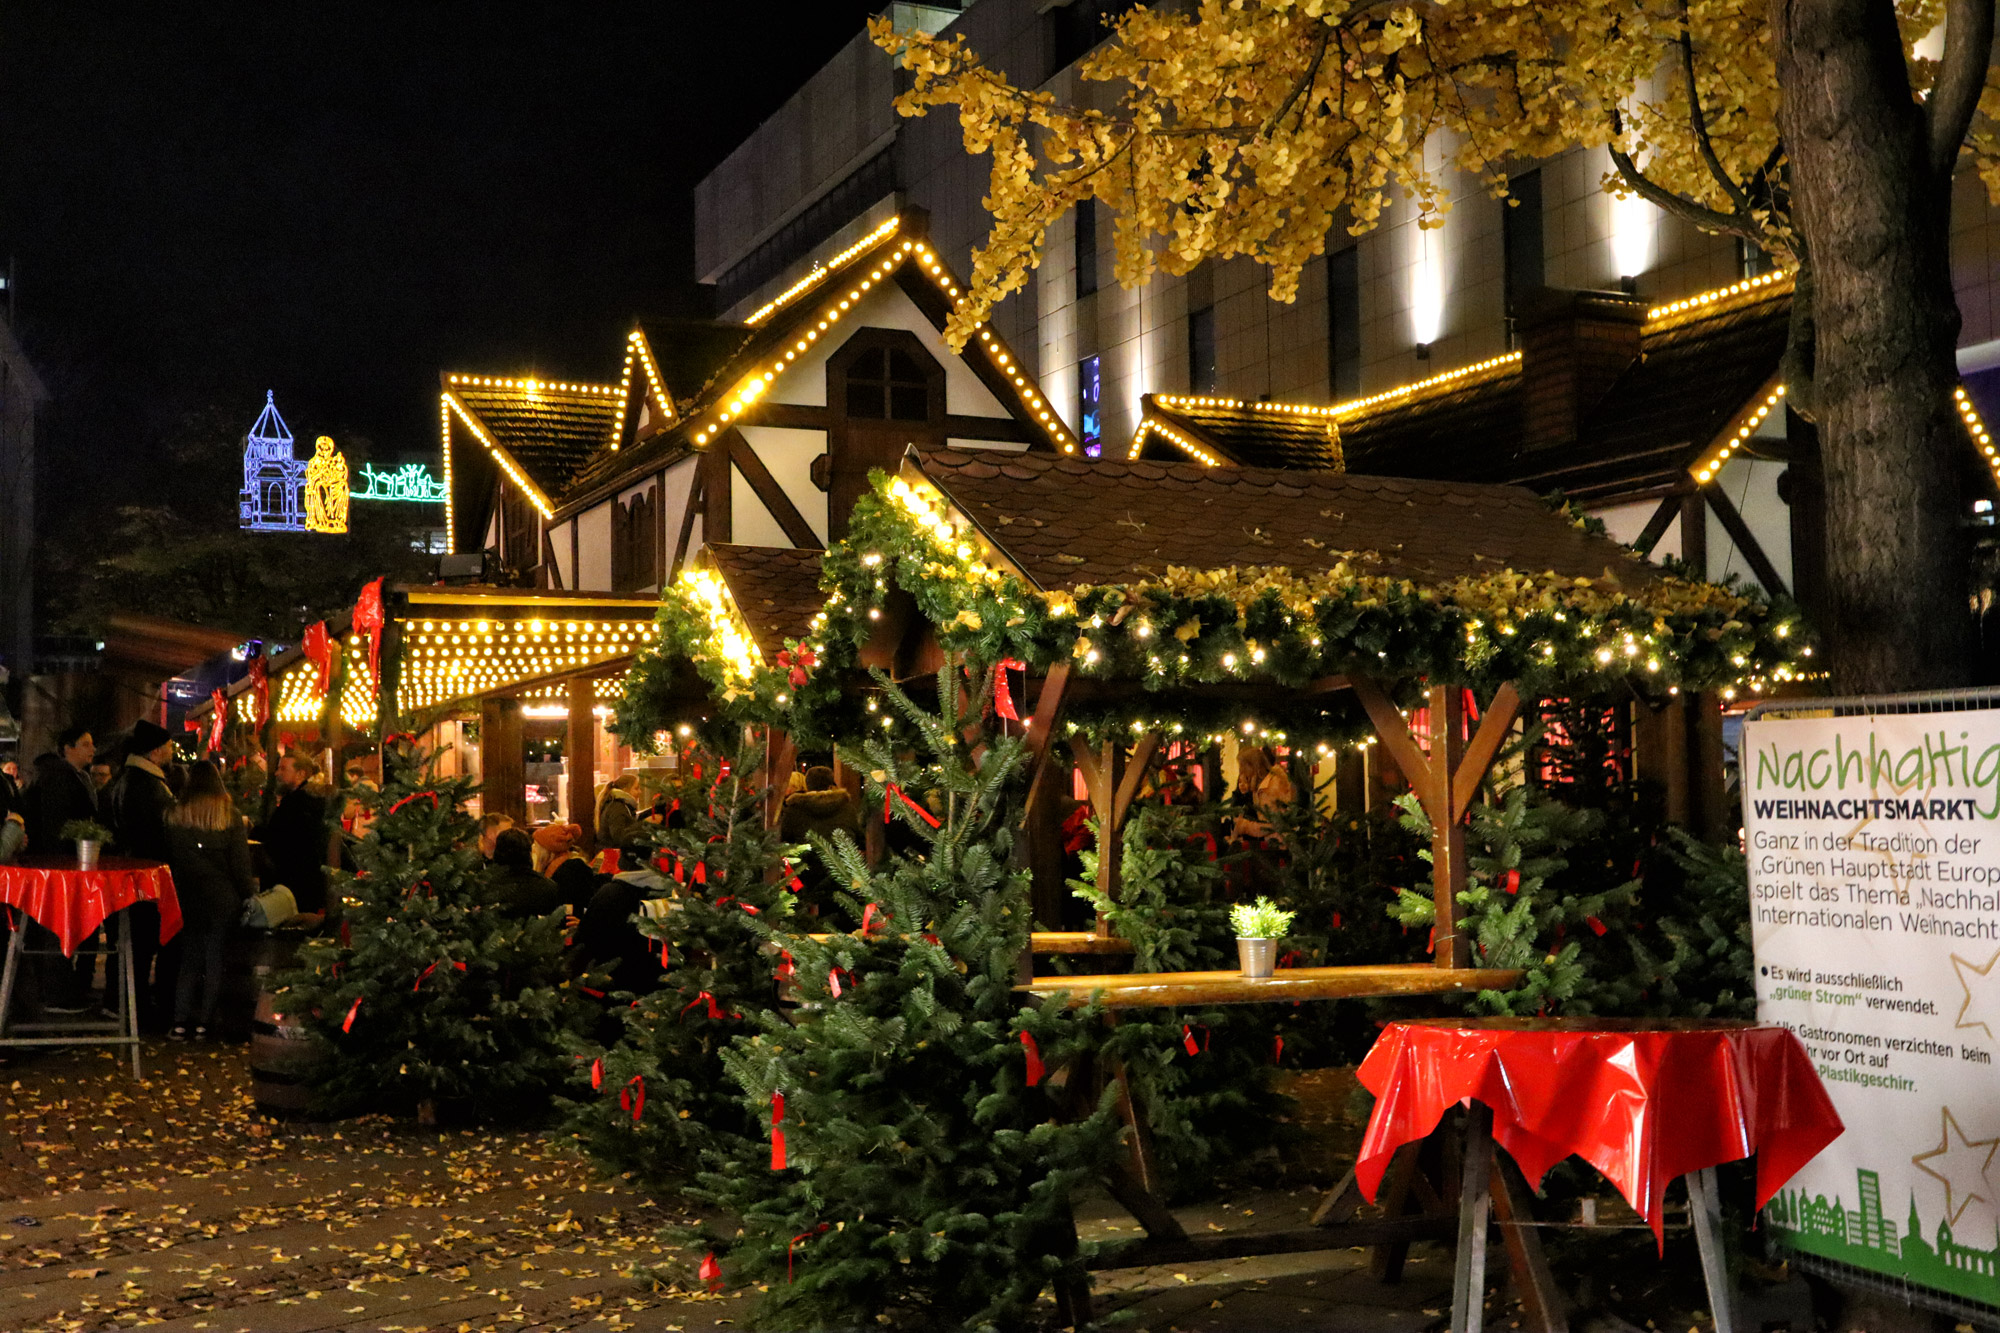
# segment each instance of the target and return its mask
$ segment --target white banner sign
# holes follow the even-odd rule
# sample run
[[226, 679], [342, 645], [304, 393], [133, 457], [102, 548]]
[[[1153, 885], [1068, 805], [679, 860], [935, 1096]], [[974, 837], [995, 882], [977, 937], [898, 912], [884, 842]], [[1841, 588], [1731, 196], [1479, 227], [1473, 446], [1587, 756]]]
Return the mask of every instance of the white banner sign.
[[1741, 767], [1760, 1019], [1793, 1029], [1814, 1059], [1848, 1131], [1793, 1179], [1771, 1205], [1766, 1218], [1798, 1249], [1971, 1299], [2000, 1305], [2000, 1076], [1993, 1059], [2000, 1042], [2000, 710], [1752, 720], [1743, 727]]

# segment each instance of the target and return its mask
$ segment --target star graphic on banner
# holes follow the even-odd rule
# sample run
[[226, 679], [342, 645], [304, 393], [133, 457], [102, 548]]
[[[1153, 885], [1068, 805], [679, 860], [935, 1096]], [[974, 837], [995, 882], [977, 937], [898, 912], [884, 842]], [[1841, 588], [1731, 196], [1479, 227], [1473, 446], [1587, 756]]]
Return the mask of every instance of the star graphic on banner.
[[1941, 1143], [1937, 1149], [1912, 1156], [1913, 1165], [1943, 1183], [1947, 1193], [1946, 1210], [1948, 1221], [1955, 1226], [1970, 1203], [1976, 1198], [1994, 1208], [1996, 1195], [1987, 1181], [1985, 1173], [2000, 1145], [2000, 1137], [1969, 1141], [1949, 1107], [1942, 1109]]
[[2000, 960], [2000, 951], [1996, 951], [1982, 966], [1955, 954], [1950, 956], [1965, 996], [1955, 1024], [1956, 1029], [1984, 1027], [1990, 1038], [2000, 1036], [2000, 970], [1994, 966]]

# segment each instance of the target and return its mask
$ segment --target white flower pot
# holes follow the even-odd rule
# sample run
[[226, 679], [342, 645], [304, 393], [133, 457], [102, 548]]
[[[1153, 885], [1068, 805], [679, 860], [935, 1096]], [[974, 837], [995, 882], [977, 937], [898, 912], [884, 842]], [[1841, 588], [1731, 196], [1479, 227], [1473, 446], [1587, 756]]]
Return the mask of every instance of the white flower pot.
[[1277, 940], [1273, 938], [1251, 938], [1238, 936], [1236, 940], [1241, 971], [1247, 979], [1270, 979], [1274, 971]]
[[76, 845], [79, 870], [91, 871], [97, 868], [102, 844], [94, 840], [79, 840]]

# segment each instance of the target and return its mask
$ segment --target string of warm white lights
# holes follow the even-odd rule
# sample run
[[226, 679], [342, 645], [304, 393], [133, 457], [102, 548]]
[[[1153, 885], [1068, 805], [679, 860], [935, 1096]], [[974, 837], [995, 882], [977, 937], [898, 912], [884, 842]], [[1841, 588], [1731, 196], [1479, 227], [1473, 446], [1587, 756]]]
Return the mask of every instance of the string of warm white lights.
[[1781, 402], [1786, 392], [1785, 385], [1779, 384], [1772, 387], [1764, 398], [1745, 410], [1733, 424], [1733, 429], [1725, 434], [1722, 444], [1706, 459], [1696, 464], [1692, 470], [1698, 482], [1708, 482], [1729, 459], [1733, 452], [1749, 440], [1772, 410]]
[[[711, 408], [705, 424], [692, 437], [695, 446], [704, 445], [752, 408], [779, 378], [871, 290], [893, 276], [904, 263], [912, 260], [954, 305], [964, 295], [935, 250], [924, 241], [906, 238], [866, 271], [839, 298], [829, 296], [816, 321], [808, 326], [766, 365], [754, 366]], [[1076, 453], [1077, 445], [1053, 407], [1022, 372], [1016, 359], [987, 325], [980, 326], [979, 338], [1001, 372], [1009, 377], [1025, 408], [1035, 417], [1052, 442], [1066, 453]]]
[[[506, 474], [522, 491], [546, 521], [553, 518], [554, 508], [548, 499], [453, 392], [448, 391], [442, 396], [448, 413], [457, 415], [481, 442]], [[447, 481], [449, 486], [449, 442], [447, 437], [446, 457]], [[446, 516], [450, 517], [449, 505]]]
[[1954, 389], [1954, 403], [1968, 432], [1996, 480], [2000, 482], [2000, 456], [1992, 442], [1989, 433], [1964, 387], [1960, 386]]
[[1259, 401], [1255, 402], [1212, 396], [1159, 395], [1156, 400], [1163, 406], [1201, 410], [1238, 410], [1262, 413], [1328, 418], [1338, 415], [1343, 409], [1342, 405], [1326, 406]]
[[746, 317], [745, 323], [753, 327], [760, 325], [773, 314], [793, 300], [811, 290], [856, 257], [896, 232], [901, 223], [900, 216], [893, 216], [846, 249], [820, 263], [786, 290]]
[[1672, 320], [1676, 317], [1698, 311], [1705, 315], [1715, 313], [1707, 308], [1735, 297], [1756, 294], [1756, 300], [1776, 293], [1767, 290], [1792, 281], [1794, 274], [1786, 269], [1772, 271], [1651, 308], [1646, 316], [1649, 324]]
[[554, 393], [609, 397], [617, 394], [618, 390], [612, 386], [565, 382], [543, 381], [530, 377], [514, 378], [468, 375], [453, 373], [446, 377], [449, 383], [471, 388], [500, 388], [521, 390], [531, 395]]
[[619, 384], [616, 390], [620, 403], [619, 411], [613, 420], [609, 443], [610, 450], [616, 452], [620, 447], [627, 414], [632, 411], [629, 393], [634, 362], [639, 363], [651, 389], [653, 398], [661, 404], [665, 419], [657, 424], [662, 428], [671, 427], [677, 419], [672, 398], [650, 352], [650, 348], [641, 330], [635, 329], [628, 336], [628, 346]]
[[403, 622], [403, 650], [398, 703], [406, 711], [488, 692], [520, 682], [582, 668], [632, 654], [657, 636], [652, 621], [577, 621], [513, 618], [465, 620], [413, 620]]
[[1222, 459], [1170, 425], [1155, 418], [1147, 417], [1142, 423], [1134, 438], [1128, 454], [1128, 460], [1135, 460], [1140, 456], [1146, 440], [1150, 434], [1157, 434], [1174, 444], [1206, 466], [1213, 467], [1220, 466]]
[[452, 457], [451, 420], [452, 416], [451, 395], [447, 393], [440, 398], [440, 431], [445, 502], [445, 536], [447, 553], [456, 553], [454, 485]]

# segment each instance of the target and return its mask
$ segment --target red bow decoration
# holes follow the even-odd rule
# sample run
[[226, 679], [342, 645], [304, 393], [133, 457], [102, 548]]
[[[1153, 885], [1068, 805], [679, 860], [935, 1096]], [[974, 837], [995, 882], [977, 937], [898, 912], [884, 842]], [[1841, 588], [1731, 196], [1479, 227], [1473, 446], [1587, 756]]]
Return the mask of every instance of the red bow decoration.
[[776, 976], [782, 979], [788, 979], [794, 976], [796, 972], [794, 961], [788, 950], [780, 949], [781, 963], [776, 972]]
[[381, 635], [385, 620], [381, 591], [383, 580], [379, 577], [363, 586], [352, 615], [351, 626], [355, 634], [366, 634], [369, 641], [369, 689], [372, 697], [379, 692]]
[[1006, 673], [1010, 670], [1026, 671], [1026, 664], [1018, 659], [1006, 658], [996, 664], [994, 671], [994, 711], [1002, 719], [1020, 721], [1019, 713], [1013, 700]]
[[836, 967], [829, 970], [828, 977], [829, 990], [833, 998], [839, 999], [843, 993], [840, 979], [844, 974], [852, 981], [852, 976], [843, 969]]
[[440, 808], [438, 792], [425, 790], [411, 793], [392, 804], [388, 813], [393, 815], [412, 802], [420, 798], [428, 798], [431, 802], [434, 810]]
[[788, 890], [794, 893], [801, 892], [804, 886], [802, 880], [796, 873], [792, 864], [789, 859], [785, 859], [782, 864]]
[[883, 821], [886, 825], [891, 822], [893, 808], [892, 798], [899, 799], [913, 812], [935, 829], [941, 826], [940, 820], [921, 805], [916, 802], [898, 785], [892, 782], [886, 785], [883, 815]]
[[891, 919], [889, 914], [879, 908], [877, 904], [872, 902], [865, 905], [861, 923], [861, 934], [868, 935], [875, 927], [875, 917], [880, 913], [882, 923], [885, 924]]
[[643, 1076], [634, 1074], [620, 1094], [620, 1106], [631, 1113], [633, 1124], [638, 1125], [642, 1117], [646, 1093]]
[[772, 1095], [772, 1141], [771, 1170], [780, 1171], [787, 1169], [787, 1150], [785, 1132], [781, 1127], [784, 1116], [784, 1094], [780, 1091], [775, 1091]]
[[1044, 1075], [1044, 1067], [1036, 1041], [1032, 1034], [1024, 1030], [1020, 1034], [1020, 1039], [1025, 1049], [1026, 1071], [1026, 1084], [1030, 1087], [1038, 1086]]
[[808, 672], [817, 666], [817, 657], [809, 647], [801, 646], [795, 652], [790, 650], [780, 651], [776, 656], [776, 665], [787, 670], [789, 683], [795, 688], [804, 686], [808, 680]]
[[1280, 1064], [1282, 1060], [1282, 1056], [1285, 1043], [1282, 1035], [1274, 1035], [1274, 1053], [1273, 1060], [1274, 1064]]
[[1199, 1043], [1193, 1035], [1191, 1026], [1184, 1023], [1183, 1028], [1183, 1045], [1189, 1056], [1195, 1056], [1206, 1050], [1210, 1031], [1206, 1025], [1202, 1025], [1203, 1036]]
[[698, 1276], [707, 1284], [711, 1294], [720, 1291], [723, 1285], [722, 1272], [713, 1251], [709, 1251], [705, 1256], [698, 1269]]
[[315, 699], [325, 699], [329, 690], [332, 673], [332, 647], [324, 620], [311, 624], [305, 631], [302, 646], [303, 655], [314, 665], [317, 674], [312, 689]]
[[218, 688], [211, 693], [212, 714], [209, 738], [209, 748], [212, 754], [219, 755], [223, 752], [225, 729], [228, 718], [229, 704], [224, 689]]
[[260, 647], [257, 653], [250, 658], [248, 674], [251, 684], [255, 723], [260, 732], [270, 722], [268, 663]]
[[1518, 894], [1521, 878], [1518, 869], [1509, 869], [1503, 878], [1503, 886], [1508, 894]]
[[359, 1010], [365, 997], [357, 997], [350, 1008], [342, 1024], [343, 1033], [351, 1032]]
[[593, 1060], [591, 1068], [591, 1086], [594, 1091], [601, 1090], [603, 1079], [603, 1062], [601, 1057]]
[[661, 951], [661, 965], [664, 970], [670, 966], [670, 942], [663, 938], [660, 943]]
[[1607, 927], [1594, 915], [1586, 918], [1586, 923], [1597, 936], [1602, 937], [1607, 933]]
[[823, 1223], [809, 1231], [795, 1236], [788, 1242], [787, 1253], [787, 1279], [789, 1284], [793, 1279], [793, 1251], [796, 1246], [809, 1239], [824, 1233], [830, 1229], [830, 1224]]
[[703, 990], [680, 1011], [682, 1015], [705, 1001], [707, 1005], [706, 1017], [717, 1020], [736, 1017], [736, 1015], [728, 1013], [720, 1008], [711, 992]]

